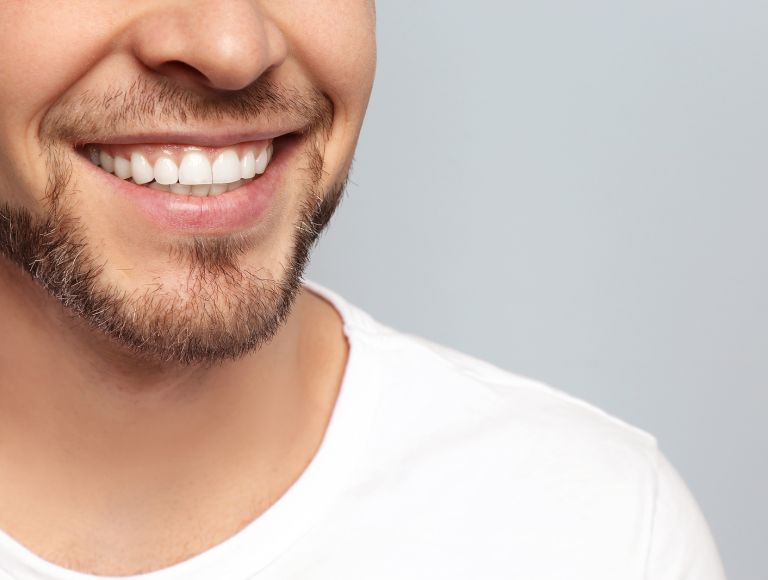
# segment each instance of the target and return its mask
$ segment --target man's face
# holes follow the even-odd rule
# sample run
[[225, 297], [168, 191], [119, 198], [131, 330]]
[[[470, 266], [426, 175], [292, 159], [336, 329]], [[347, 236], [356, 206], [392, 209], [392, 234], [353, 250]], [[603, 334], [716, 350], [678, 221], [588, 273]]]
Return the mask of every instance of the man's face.
[[329, 220], [341, 196], [372, 85], [375, 63], [374, 0], [170, 0], [98, 1], [12, 0], [0, 3], [0, 254], [21, 266], [65, 306], [122, 347], [150, 361], [205, 364], [242, 355], [270, 339], [286, 317], [298, 289], [310, 247]]

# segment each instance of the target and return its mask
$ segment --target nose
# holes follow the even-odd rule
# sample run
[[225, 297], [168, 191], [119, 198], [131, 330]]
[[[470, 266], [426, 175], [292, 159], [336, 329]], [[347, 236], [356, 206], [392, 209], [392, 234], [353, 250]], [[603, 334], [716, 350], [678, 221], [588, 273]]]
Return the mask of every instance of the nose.
[[275, 22], [266, 15], [255, 0], [161, 0], [146, 9], [133, 23], [129, 36], [133, 53], [148, 68], [191, 88], [203, 86], [213, 89], [232, 91], [246, 87], [269, 69], [278, 66], [285, 60], [288, 51], [286, 39]]

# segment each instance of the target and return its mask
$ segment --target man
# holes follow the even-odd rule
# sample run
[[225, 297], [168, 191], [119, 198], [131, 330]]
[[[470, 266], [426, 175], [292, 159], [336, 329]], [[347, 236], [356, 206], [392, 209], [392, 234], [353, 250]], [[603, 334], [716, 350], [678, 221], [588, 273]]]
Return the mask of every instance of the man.
[[339, 204], [370, 93], [375, 69], [374, 6], [370, 0], [135, 0], [131, 2], [15, 0], [0, 3], [0, 306], [3, 322], [0, 381], [0, 578], [73, 579], [134, 575], [154, 579], [589, 579], [716, 580], [724, 577], [707, 525], [685, 486], [659, 452], [653, 437], [554, 389], [382, 324], [331, 291], [301, 277], [311, 248]]

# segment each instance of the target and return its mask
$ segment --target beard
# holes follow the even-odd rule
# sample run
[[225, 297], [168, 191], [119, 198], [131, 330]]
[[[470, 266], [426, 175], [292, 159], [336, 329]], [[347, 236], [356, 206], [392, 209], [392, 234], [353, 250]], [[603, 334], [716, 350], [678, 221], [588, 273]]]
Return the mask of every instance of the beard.
[[[105, 96], [103, 102], [110, 102], [111, 117], [90, 120], [86, 112], [93, 103], [90, 94], [52, 108], [42, 126], [48, 176], [43, 215], [6, 203], [0, 204], [0, 253], [35, 280], [77, 320], [85, 321], [88, 327], [136, 360], [149, 364], [209, 367], [225, 361], [237, 359], [271, 341], [292, 310], [312, 248], [340, 204], [348, 177], [320, 191], [323, 168], [323, 150], [334, 115], [331, 102], [319, 93], [304, 97], [263, 80], [225, 101], [208, 100], [189, 93], [165, 80], [133, 83], [130, 91]], [[109, 262], [87, 238], [83, 225], [65, 200], [75, 199], [72, 183], [71, 146], [96, 141], [109, 128], [119, 135], [118, 124], [136, 117], [139, 110], [148, 127], [147, 117], [186, 119], [237, 118], [249, 123], [262, 114], [285, 114], [308, 121], [302, 136], [309, 164], [299, 209], [295, 219], [289, 253], [279, 274], [271, 276], [266, 268], [246, 266], [248, 255], [258, 242], [247, 233], [208, 236], [189, 236], [168, 246], [168, 260], [182, 269], [187, 282], [181, 290], [159, 282], [149, 289], [123, 289], [108, 280]]]

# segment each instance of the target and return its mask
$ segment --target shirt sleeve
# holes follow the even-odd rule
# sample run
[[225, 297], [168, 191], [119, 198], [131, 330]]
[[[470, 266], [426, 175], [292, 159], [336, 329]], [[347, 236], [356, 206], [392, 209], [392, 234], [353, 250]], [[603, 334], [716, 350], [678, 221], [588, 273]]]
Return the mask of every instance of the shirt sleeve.
[[725, 574], [719, 553], [705, 518], [690, 491], [680, 476], [663, 454], [657, 450], [656, 488], [653, 519], [646, 571], [645, 580], [726, 580]]

